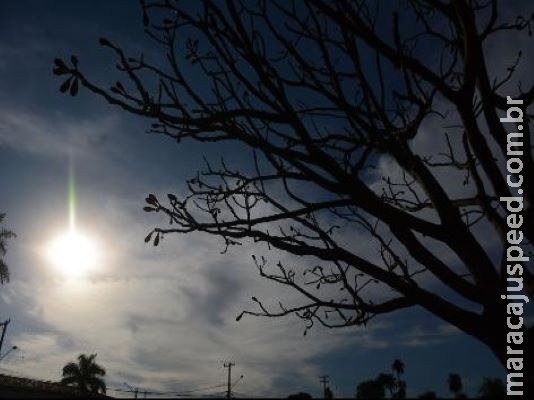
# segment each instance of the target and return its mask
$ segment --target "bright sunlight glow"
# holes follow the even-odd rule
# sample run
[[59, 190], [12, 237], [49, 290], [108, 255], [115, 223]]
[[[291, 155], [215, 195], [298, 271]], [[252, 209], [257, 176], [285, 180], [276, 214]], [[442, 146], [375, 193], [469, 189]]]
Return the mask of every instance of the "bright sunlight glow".
[[91, 270], [96, 267], [98, 255], [97, 248], [94, 242], [88, 237], [71, 228], [69, 231], [55, 238], [48, 246], [47, 255], [50, 262], [59, 269], [64, 276], [70, 278], [81, 277]]

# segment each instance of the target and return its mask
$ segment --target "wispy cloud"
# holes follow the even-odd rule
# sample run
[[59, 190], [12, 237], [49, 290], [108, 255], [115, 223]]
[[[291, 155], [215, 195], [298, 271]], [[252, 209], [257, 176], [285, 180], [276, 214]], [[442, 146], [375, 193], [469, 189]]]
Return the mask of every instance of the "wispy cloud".
[[73, 155], [78, 157], [89, 154], [105, 146], [110, 133], [116, 131], [120, 120], [115, 116], [103, 116], [97, 119], [82, 119], [65, 116], [58, 113], [50, 117], [24, 110], [4, 107], [0, 106], [0, 146], [9, 147], [17, 151], [30, 153], [36, 155], [51, 156], [56, 157]]
[[[114, 210], [114, 225], [128, 227], [127, 233], [107, 232], [102, 238], [115, 237], [105, 266], [90, 280], [76, 284], [56, 277], [30, 281], [12, 286], [7, 295], [16, 318], [39, 321], [29, 333], [21, 326], [11, 337], [11, 341], [19, 345], [26, 359], [8, 359], [8, 367], [47, 379], [59, 379], [61, 366], [81, 352], [98, 352], [98, 359], [108, 369], [110, 386], [117, 387], [127, 378], [136, 385], [157, 390], [174, 390], [208, 384], [224, 382], [223, 361], [228, 360], [236, 361], [235, 375], [246, 375], [240, 385], [242, 391], [285, 396], [290, 388], [276, 384], [292, 377], [302, 385], [315, 385], [321, 367], [313, 361], [357, 342], [361, 349], [385, 348], [390, 344], [385, 338], [374, 338], [374, 333], [386, 328], [379, 324], [371, 328], [334, 331], [315, 329], [305, 338], [301, 337], [305, 326], [293, 317], [278, 320], [247, 318], [238, 323], [234, 319], [242, 309], [250, 306], [250, 295], [272, 296], [278, 289], [258, 276], [250, 257], [251, 249], [238, 248], [225, 255], [220, 254], [220, 245], [214, 239], [200, 235], [169, 237], [157, 248], [144, 244], [142, 239], [147, 229], [146, 221], [136, 219], [133, 205], [125, 208], [122, 199], [107, 207]], [[296, 301], [295, 296], [290, 294], [286, 299]]]

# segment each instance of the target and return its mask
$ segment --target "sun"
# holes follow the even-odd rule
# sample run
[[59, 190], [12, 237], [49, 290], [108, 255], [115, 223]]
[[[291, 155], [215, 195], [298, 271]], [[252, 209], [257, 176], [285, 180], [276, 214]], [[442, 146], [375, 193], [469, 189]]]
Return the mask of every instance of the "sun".
[[58, 236], [50, 242], [47, 248], [47, 257], [50, 263], [59, 269], [62, 274], [66, 277], [72, 278], [83, 277], [97, 266], [98, 256], [98, 250], [95, 241], [89, 237], [71, 228], [69, 231]]

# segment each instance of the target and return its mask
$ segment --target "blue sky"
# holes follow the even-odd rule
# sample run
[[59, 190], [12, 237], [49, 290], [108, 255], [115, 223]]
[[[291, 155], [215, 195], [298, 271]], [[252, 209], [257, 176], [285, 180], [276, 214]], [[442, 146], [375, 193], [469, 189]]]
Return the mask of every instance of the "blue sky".
[[[420, 309], [398, 312], [372, 321], [367, 327], [330, 330], [315, 328], [303, 338], [304, 325], [295, 317], [273, 320], [246, 318], [236, 323], [235, 316], [251, 305], [250, 296], [261, 294], [291, 299], [293, 295], [261, 280], [249, 257], [256, 249], [244, 246], [221, 256], [221, 244], [214, 239], [200, 235], [169, 237], [157, 248], [144, 244], [143, 239], [156, 222], [142, 211], [145, 194], [177, 192], [201, 165], [202, 157], [225, 156], [234, 160], [241, 158], [242, 148], [174, 142], [145, 134], [149, 122], [129, 117], [82, 90], [74, 100], [58, 93], [59, 81], [52, 74], [52, 59], [77, 54], [82, 65], [98, 80], [107, 80], [113, 73], [109, 52], [97, 45], [98, 37], [105, 36], [133, 51], [144, 49], [148, 55], [156, 53], [145, 38], [137, 2], [2, 1], [0, 7], [0, 211], [7, 213], [6, 225], [17, 233], [18, 238], [11, 242], [7, 259], [12, 273], [11, 283], [0, 288], [0, 319], [11, 318], [6, 346], [15, 344], [21, 348], [0, 363], [0, 372], [57, 380], [63, 365], [81, 352], [98, 352], [97, 360], [108, 370], [108, 387], [125, 389], [123, 382], [149, 390], [182, 390], [225, 383], [226, 373], [222, 362], [235, 361], [235, 376], [245, 375], [235, 389], [238, 393], [268, 396], [304, 391], [318, 397], [321, 392], [320, 375], [330, 375], [334, 391], [341, 397], [353, 396], [357, 383], [389, 369], [395, 357], [405, 361], [409, 395], [431, 390], [445, 395], [448, 372], [461, 373], [467, 393], [474, 394], [482, 376], [503, 377], [505, 372], [490, 352], [481, 344]], [[77, 192], [77, 225], [96, 238], [104, 254], [99, 270], [82, 282], [72, 282], [54, 272], [43, 258], [42, 249], [52, 236], [68, 227], [67, 187], [70, 160], [73, 160]]]

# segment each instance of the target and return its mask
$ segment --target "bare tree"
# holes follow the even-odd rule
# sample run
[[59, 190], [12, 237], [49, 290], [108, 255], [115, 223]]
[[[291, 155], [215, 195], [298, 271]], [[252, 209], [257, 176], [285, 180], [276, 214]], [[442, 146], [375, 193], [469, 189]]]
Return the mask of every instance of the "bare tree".
[[[77, 56], [55, 62], [55, 74], [67, 77], [59, 90], [76, 95], [80, 84], [111, 104], [152, 121], [150, 131], [178, 141], [189, 139], [201, 142], [236, 142], [251, 150], [250, 165], [206, 162], [206, 167], [188, 182], [188, 193], [163, 200], [150, 193], [145, 211], [163, 214], [171, 224], [156, 227], [145, 239], [157, 245], [164, 234], [202, 232], [222, 238], [225, 248], [247, 242], [262, 242], [270, 248], [300, 256], [307, 268], [254, 256], [261, 277], [292, 288], [302, 296], [303, 303], [273, 305], [255, 298], [257, 309], [242, 314], [273, 317], [295, 314], [306, 321], [306, 330], [316, 322], [330, 328], [365, 324], [375, 316], [417, 305], [487, 344], [504, 365], [506, 361], [506, 305], [499, 295], [506, 292], [506, 214], [498, 198], [512, 195], [506, 181], [507, 131], [499, 119], [507, 108], [506, 95], [522, 100], [526, 122], [523, 137], [524, 237], [531, 244], [534, 238], [534, 173], [529, 122], [534, 88], [521, 86], [513, 74], [522, 56], [519, 50], [506, 71], [491, 73], [485, 51], [503, 34], [510, 49], [518, 43], [516, 38], [530, 31], [530, 19], [519, 17], [512, 22], [502, 21], [498, 1], [436, 0], [408, 0], [385, 3], [372, 1], [242, 1], [187, 3], [172, 0], [140, 2], [146, 32], [162, 52], [162, 60], [150, 61], [144, 55], [132, 56], [106, 38], [99, 43], [116, 55], [119, 80], [109, 88], [92, 80], [80, 67]], [[526, 357], [533, 359], [533, 328], [524, 327]], [[533, 292], [532, 271], [525, 265], [522, 278], [529, 293]], [[531, 368], [525, 381], [534, 382]]]

